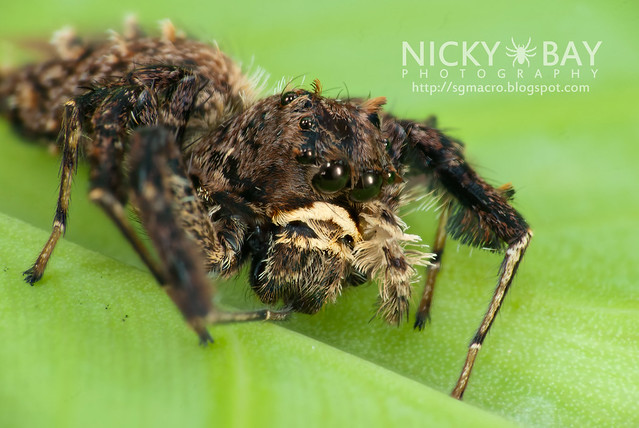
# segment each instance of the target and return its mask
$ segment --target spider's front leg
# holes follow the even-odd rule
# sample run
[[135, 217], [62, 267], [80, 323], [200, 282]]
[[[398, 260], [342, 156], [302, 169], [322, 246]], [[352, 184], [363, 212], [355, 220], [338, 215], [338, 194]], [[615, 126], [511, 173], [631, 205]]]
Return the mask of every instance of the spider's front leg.
[[282, 320], [288, 315], [287, 311], [262, 310], [243, 312], [226, 312], [215, 306], [211, 298], [214, 290], [206, 274], [203, 250], [196, 245], [204, 239], [214, 241], [218, 238], [207, 212], [202, 206], [193, 187], [191, 180], [187, 177], [180, 152], [171, 132], [162, 127], [140, 128], [133, 136], [129, 162], [133, 202], [139, 211], [140, 218], [153, 243], [161, 262], [165, 289], [204, 344], [212, 341], [206, 329], [206, 324], [260, 320]]
[[389, 137], [391, 150], [395, 152], [398, 160], [410, 166], [413, 172], [419, 172], [431, 175], [435, 190], [446, 197], [434, 246], [437, 257], [428, 274], [424, 293], [415, 325], [420, 328], [427, 316], [431, 297], [445, 242], [446, 233], [466, 244], [496, 250], [505, 250], [505, 255], [500, 269], [498, 282], [487, 311], [469, 347], [465, 363], [456, 385], [451, 394], [455, 398], [461, 399], [466, 388], [476, 357], [502, 303], [532, 236], [532, 232], [524, 219], [508, 202], [514, 191], [508, 186], [497, 189], [484, 182], [464, 159], [462, 145], [427, 125], [406, 121], [391, 121], [385, 123], [385, 132]]
[[[166, 161], [176, 165], [181, 159], [178, 145], [204, 81], [188, 69], [172, 66], [148, 66], [134, 70], [120, 79], [90, 91], [66, 103], [62, 128], [63, 154], [60, 192], [51, 236], [33, 266], [25, 272], [25, 280], [31, 284], [40, 279], [56, 244], [65, 231], [72, 178], [76, 166], [83, 123], [91, 121], [92, 138], [87, 145], [88, 157], [91, 165], [89, 198], [102, 208], [118, 227], [148, 267], [160, 285], [168, 286], [169, 292], [204, 343], [212, 340], [203, 325], [207, 322], [219, 322], [283, 318], [283, 314], [266, 311], [251, 313], [230, 314], [217, 310], [211, 305], [209, 286], [204, 274], [193, 273], [182, 266], [204, 265], [194, 250], [188, 250], [192, 244], [183, 244], [181, 224], [169, 210], [160, 207], [172, 206], [173, 199], [150, 201], [151, 205], [144, 213], [159, 215], [160, 227], [152, 230], [171, 231], [175, 234], [175, 245], [181, 249], [188, 248], [179, 254], [166, 253], [160, 265], [152, 257], [127, 219], [124, 207], [129, 197], [130, 188], [123, 165], [127, 149], [127, 132], [137, 126], [162, 124], [165, 135], [141, 138], [138, 133], [130, 155], [167, 146], [178, 153], [158, 158], [151, 156], [128, 166], [132, 177], [149, 177], [160, 174], [162, 181], [174, 178], [184, 179], [183, 169], [167, 171]], [[184, 200], [198, 199], [190, 187], [190, 192]], [[137, 198], [144, 205], [144, 197]], [[207, 217], [198, 212], [201, 218]]]
[[[179, 134], [186, 124], [195, 98], [200, 89], [199, 78], [187, 69], [171, 66], [155, 66], [136, 69], [120, 79], [91, 90], [65, 103], [59, 138], [63, 148], [60, 190], [51, 234], [33, 266], [24, 272], [26, 283], [33, 284], [41, 278], [57, 243], [66, 231], [72, 179], [78, 163], [78, 154], [85, 123], [91, 122], [94, 137], [88, 145], [88, 155], [91, 165], [91, 187], [90, 198], [103, 208], [135, 248], [157, 279], [161, 280], [159, 271], [133, 229], [127, 221], [123, 206], [128, 198], [122, 164], [125, 152], [126, 131], [135, 125], [156, 123], [158, 119], [163, 120]], [[158, 95], [166, 92], [183, 95], [173, 98], [158, 111]]]

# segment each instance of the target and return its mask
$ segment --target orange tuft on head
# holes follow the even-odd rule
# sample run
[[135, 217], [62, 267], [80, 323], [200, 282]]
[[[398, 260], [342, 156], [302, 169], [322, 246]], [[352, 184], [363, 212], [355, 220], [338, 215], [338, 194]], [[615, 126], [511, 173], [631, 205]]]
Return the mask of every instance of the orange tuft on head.
[[387, 103], [386, 97], [381, 96], [381, 97], [372, 98], [365, 101], [359, 106], [362, 110], [368, 114], [376, 113], [380, 111], [382, 106]]
[[319, 79], [315, 78], [311, 84], [311, 86], [315, 95], [320, 96], [321, 96], [322, 89], [322, 85]]

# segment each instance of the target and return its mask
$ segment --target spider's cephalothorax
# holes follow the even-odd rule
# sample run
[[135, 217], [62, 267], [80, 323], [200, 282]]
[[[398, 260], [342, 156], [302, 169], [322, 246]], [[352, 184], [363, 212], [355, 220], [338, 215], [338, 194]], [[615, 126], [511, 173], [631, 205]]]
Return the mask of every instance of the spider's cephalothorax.
[[417, 254], [406, 257], [402, 243], [416, 239], [403, 233], [403, 226], [396, 214], [403, 185], [397, 170], [400, 166], [387, 150], [385, 138], [380, 128], [379, 109], [385, 100], [381, 98], [369, 100], [359, 105], [322, 97], [317, 82], [314, 93], [301, 90], [290, 91], [258, 101], [208, 137], [208, 142], [193, 149], [188, 160], [188, 174], [196, 184], [196, 190], [218, 233], [218, 245], [203, 247], [209, 270], [231, 274], [247, 256], [251, 259], [251, 285], [263, 302], [274, 304], [280, 300], [295, 311], [314, 313], [327, 301], [334, 301], [344, 285], [359, 283], [383, 270], [385, 274], [379, 285], [383, 314], [390, 322], [397, 323], [408, 310], [413, 265], [427, 258]]
[[[377, 279], [379, 287], [379, 313], [390, 323], [398, 324], [408, 313], [415, 265], [428, 265], [428, 272], [414, 327], [422, 330], [427, 320], [434, 287], [448, 233], [465, 244], [506, 251], [495, 293], [471, 345], [453, 396], [462, 398], [476, 355], [500, 307], [532, 235], [523, 217], [508, 203], [513, 194], [511, 186], [494, 188], [481, 179], [464, 159], [463, 146], [435, 129], [433, 121], [416, 122], [398, 119], [382, 111], [385, 98], [343, 101], [322, 96], [320, 81], [314, 81], [311, 91], [286, 89], [276, 95], [257, 101], [253, 82], [219, 49], [178, 36], [171, 24], [165, 23], [162, 38], [147, 37], [134, 25], [108, 42], [85, 44], [67, 31], [56, 37], [58, 55], [51, 60], [0, 76], [0, 109], [23, 132], [41, 137], [59, 133], [62, 152], [61, 186], [51, 236], [25, 278], [31, 285], [41, 277], [57, 242], [66, 229], [70, 185], [81, 145], [91, 165], [90, 198], [102, 207], [120, 229], [205, 343], [212, 340], [205, 327], [211, 323], [285, 318], [290, 311], [315, 313], [326, 303], [335, 301], [343, 287]], [[409, 247], [420, 238], [407, 234], [398, 213], [406, 182], [414, 175], [425, 176], [442, 207], [432, 254]], [[283, 311], [226, 312], [215, 306], [207, 273], [232, 275], [245, 263], [250, 263], [250, 286], [264, 303], [283, 306]], [[128, 220], [123, 206], [131, 202], [154, 245], [159, 261], [150, 255]]]

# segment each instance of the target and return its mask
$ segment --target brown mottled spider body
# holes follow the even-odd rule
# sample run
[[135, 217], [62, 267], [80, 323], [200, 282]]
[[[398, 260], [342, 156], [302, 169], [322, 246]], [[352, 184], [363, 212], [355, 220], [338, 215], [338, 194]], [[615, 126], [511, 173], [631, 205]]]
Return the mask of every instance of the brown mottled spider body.
[[[252, 83], [229, 58], [213, 46], [185, 39], [166, 23], [162, 38], [145, 37], [134, 25], [108, 42], [85, 44], [67, 32], [57, 38], [58, 57], [8, 74], [0, 80], [1, 109], [19, 129], [32, 136], [59, 136], [63, 151], [60, 193], [51, 236], [25, 279], [32, 284], [41, 277], [57, 241], [66, 229], [71, 179], [82, 147], [91, 165], [90, 198], [101, 206], [122, 231], [205, 344], [212, 341], [205, 327], [210, 323], [284, 318], [291, 311], [315, 313], [327, 302], [335, 302], [343, 287], [377, 279], [379, 286], [379, 312], [389, 323], [398, 324], [408, 313], [415, 265], [428, 265], [428, 275], [414, 327], [421, 329], [425, 326], [447, 233], [466, 244], [506, 251], [494, 297], [472, 343], [453, 396], [461, 399], [477, 354], [508, 289], [532, 234], [524, 219], [507, 203], [513, 192], [509, 185], [496, 190], [480, 178], [464, 159], [462, 146], [428, 124], [399, 120], [381, 110], [385, 98], [345, 101], [323, 97], [319, 81], [314, 81], [312, 91], [293, 89], [257, 101]], [[432, 255], [410, 247], [419, 237], [407, 234], [398, 213], [407, 179], [414, 175], [425, 175], [443, 207]], [[262, 301], [270, 305], [283, 304], [283, 310], [230, 313], [217, 308], [211, 299], [214, 290], [206, 274], [233, 275], [245, 263], [251, 263], [250, 285]], [[130, 201], [154, 245], [158, 260], [149, 254], [126, 217], [124, 207]]]

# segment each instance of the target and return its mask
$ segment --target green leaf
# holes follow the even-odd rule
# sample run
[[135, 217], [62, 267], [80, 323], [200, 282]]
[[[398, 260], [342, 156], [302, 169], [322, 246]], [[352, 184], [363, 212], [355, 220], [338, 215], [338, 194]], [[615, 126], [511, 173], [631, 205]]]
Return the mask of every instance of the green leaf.
[[5, 426], [218, 426], [343, 425], [349, 423], [365, 426], [412, 425], [426, 424], [457, 425], [476, 419], [484, 426], [508, 426], [504, 421], [483, 411], [455, 401], [425, 386], [348, 353], [275, 324], [259, 323], [210, 328], [216, 339], [215, 345], [205, 348], [197, 347], [196, 336], [188, 330], [173, 306], [147, 273], [68, 242], [61, 243], [47, 275], [38, 285], [30, 287], [21, 280], [21, 271], [39, 245], [46, 239], [46, 233], [5, 215], [0, 215], [1, 292], [0, 331], [3, 343], [0, 353], [0, 364], [5, 368], [0, 374], [0, 425]]
[[[637, 160], [639, 151], [637, 59], [636, 4], [616, 1], [597, 6], [568, 1], [514, 5], [510, 2], [489, 2], [476, 9], [471, 3], [418, 6], [402, 2], [383, 7], [338, 1], [339, 14], [328, 6], [233, 4], [185, 5], [159, 1], [137, 5], [140, 19], [151, 27], [154, 20], [170, 17], [183, 28], [203, 38], [217, 37], [223, 48], [248, 63], [252, 57], [274, 75], [320, 77], [329, 95], [337, 95], [344, 81], [351, 95], [386, 95], [393, 113], [415, 119], [436, 112], [444, 129], [467, 143], [467, 155], [495, 185], [511, 181], [517, 190], [515, 203], [536, 232], [513, 286], [479, 356], [463, 404], [447, 397], [464, 360], [467, 346], [490, 299], [501, 256], [449, 244], [435, 295], [432, 324], [420, 334], [406, 324], [394, 329], [371, 319], [377, 287], [369, 285], [346, 290], [337, 302], [314, 316], [295, 315], [292, 321], [211, 327], [216, 344], [203, 350], [178, 313], [104, 215], [86, 199], [87, 168], [81, 165], [74, 187], [69, 230], [54, 255], [43, 280], [31, 288], [20, 278], [47, 238], [57, 195], [58, 160], [43, 148], [19, 137], [0, 121], [0, 308], [0, 426], [50, 426], [301, 425], [410, 426], [507, 425], [501, 417], [528, 426], [637, 426], [639, 394], [639, 258], [639, 208]], [[426, 95], [412, 92], [410, 84], [401, 78], [401, 40], [500, 40], [506, 44], [512, 35], [515, 40], [603, 41], [597, 61], [600, 74], [589, 82], [590, 93], [537, 95], [511, 94]], [[16, 64], [28, 55], [14, 44], [21, 38], [48, 37], [51, 31], [69, 22], [87, 33], [117, 27], [130, 3], [101, 1], [68, 5], [40, 2], [37, 8], [25, 2], [4, 4], [0, 32], [3, 59]], [[259, 307], [242, 274], [234, 280], [220, 285], [222, 304], [237, 308]], [[436, 224], [434, 213], [407, 214], [410, 231], [431, 242]], [[526, 83], [553, 83], [549, 75]], [[501, 58], [505, 70], [512, 71], [509, 58]], [[482, 83], [477, 76], [465, 82]]]

